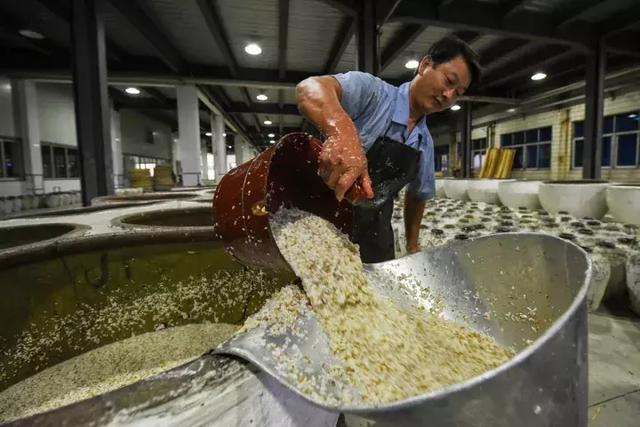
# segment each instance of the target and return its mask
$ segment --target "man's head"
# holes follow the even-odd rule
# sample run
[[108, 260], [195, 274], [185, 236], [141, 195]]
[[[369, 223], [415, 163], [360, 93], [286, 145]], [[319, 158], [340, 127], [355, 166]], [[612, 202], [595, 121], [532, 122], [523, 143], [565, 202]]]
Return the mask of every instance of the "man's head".
[[412, 107], [426, 114], [438, 112], [448, 108], [455, 103], [458, 97], [465, 93], [470, 86], [479, 81], [481, 73], [478, 56], [468, 44], [455, 37], [445, 37], [432, 45], [427, 54], [421, 61], [410, 87], [410, 94]]

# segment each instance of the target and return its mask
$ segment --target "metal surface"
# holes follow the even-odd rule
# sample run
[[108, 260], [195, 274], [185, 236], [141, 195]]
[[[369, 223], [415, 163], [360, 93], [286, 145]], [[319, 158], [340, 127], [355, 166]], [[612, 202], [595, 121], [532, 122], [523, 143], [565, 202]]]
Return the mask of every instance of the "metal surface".
[[107, 92], [107, 76], [104, 25], [96, 10], [96, 1], [73, 0], [72, 5], [72, 29], [74, 97], [77, 135], [80, 155], [81, 183], [83, 203], [86, 207], [94, 197], [112, 194], [114, 189], [112, 163], [109, 100]]
[[[461, 383], [398, 402], [374, 406], [332, 407], [311, 399], [319, 407], [357, 415], [384, 425], [407, 426], [427, 425], [448, 426], [531, 426], [548, 425], [587, 426], [587, 348], [586, 293], [591, 274], [591, 264], [582, 250], [571, 243], [546, 235], [521, 233], [494, 235], [429, 249], [405, 258], [366, 266], [371, 287], [405, 305], [414, 306], [421, 303], [416, 291], [413, 299], [399, 288], [389, 289], [389, 275], [407, 274], [419, 280], [420, 285], [444, 300], [444, 317], [456, 321], [463, 321], [475, 329], [489, 334], [502, 344], [511, 346], [519, 352], [513, 359], [495, 369]], [[285, 335], [272, 337], [263, 329], [255, 329], [224, 344], [215, 352], [243, 357], [278, 379], [284, 385], [304, 397], [296, 384], [290, 383], [279, 371], [268, 349], [270, 344], [280, 346], [287, 338], [302, 351], [297, 366], [312, 370], [314, 376], [321, 377], [320, 367], [334, 363], [329, 354], [327, 339], [312, 312], [302, 313], [299, 319], [307, 333], [302, 337]], [[526, 322], [510, 320], [509, 314], [525, 313], [528, 307], [536, 307], [538, 322], [536, 330]], [[306, 364], [302, 355], [312, 360]], [[485, 313], [493, 311], [492, 315], [485, 318]]]
[[359, 12], [356, 19], [357, 23], [356, 26], [357, 66], [357, 70], [377, 75], [379, 70], [378, 45], [378, 37], [376, 25], [376, 0], [358, 0]]

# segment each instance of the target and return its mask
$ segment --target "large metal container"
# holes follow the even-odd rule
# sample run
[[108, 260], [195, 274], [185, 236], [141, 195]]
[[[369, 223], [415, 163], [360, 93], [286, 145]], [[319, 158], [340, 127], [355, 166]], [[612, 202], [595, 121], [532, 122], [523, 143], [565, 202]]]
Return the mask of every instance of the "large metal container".
[[[546, 235], [505, 233], [466, 241], [458, 241], [400, 259], [365, 267], [374, 286], [387, 273], [408, 273], [417, 278], [420, 285], [443, 299], [446, 306], [445, 317], [465, 322], [492, 335], [500, 342], [514, 347], [519, 353], [504, 365], [466, 382], [400, 402], [376, 407], [328, 408], [306, 399], [295, 389], [271, 379], [270, 368], [259, 361], [253, 361], [263, 368], [260, 372], [241, 360], [208, 354], [191, 363], [122, 389], [41, 415], [17, 421], [15, 426], [104, 425], [233, 425], [317, 425], [312, 421], [339, 411], [346, 412], [348, 423], [360, 417], [380, 425], [421, 426], [587, 426], [587, 356], [586, 291], [591, 275], [591, 266], [584, 252], [572, 243]], [[222, 254], [220, 246], [210, 246], [208, 234], [192, 235], [191, 244], [139, 246], [149, 242], [145, 233], [140, 239], [128, 236], [85, 239], [59, 247], [56, 253], [35, 261], [5, 260], [0, 276], [3, 294], [13, 296], [1, 306], [4, 342], [28, 326], [30, 321], [46, 322], [45, 309], [62, 300], [64, 310], [77, 310], [86, 300], [100, 305], [108, 292], [128, 277], [153, 281], [157, 275], [168, 274], [178, 280], [184, 275], [219, 268], [242, 268]], [[244, 305], [226, 309], [227, 322], [240, 322], [249, 311]], [[46, 366], [74, 355], [53, 348], [47, 354]], [[535, 325], [511, 315], [525, 311], [528, 307], [537, 309]], [[7, 386], [45, 366], [26, 366], [24, 371], [2, 384]], [[186, 241], [177, 233], [162, 237], [166, 243]], [[251, 306], [256, 309], [260, 302], [256, 300]]]

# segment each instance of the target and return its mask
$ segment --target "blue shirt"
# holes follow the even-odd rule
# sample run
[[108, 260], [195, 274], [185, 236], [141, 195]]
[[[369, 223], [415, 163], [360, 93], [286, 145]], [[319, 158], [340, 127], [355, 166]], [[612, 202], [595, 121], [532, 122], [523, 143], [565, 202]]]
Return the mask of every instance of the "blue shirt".
[[409, 117], [409, 82], [405, 83], [398, 87], [392, 85], [370, 74], [354, 71], [333, 75], [342, 86], [341, 106], [352, 119], [358, 131], [364, 150], [368, 151], [376, 140], [383, 135], [395, 141], [407, 144], [421, 153], [417, 176], [414, 181], [409, 184], [408, 191], [415, 198], [424, 200], [435, 196], [435, 181], [433, 141], [424, 116], [416, 124], [411, 133], [407, 135], [407, 124]]

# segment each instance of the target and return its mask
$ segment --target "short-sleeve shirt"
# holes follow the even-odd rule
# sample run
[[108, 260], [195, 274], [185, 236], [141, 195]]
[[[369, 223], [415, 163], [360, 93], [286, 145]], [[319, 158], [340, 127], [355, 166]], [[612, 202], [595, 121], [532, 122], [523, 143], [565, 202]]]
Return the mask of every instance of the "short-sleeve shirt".
[[417, 122], [411, 133], [407, 134], [407, 124], [409, 117], [409, 82], [405, 83], [398, 87], [392, 85], [370, 74], [355, 71], [333, 75], [342, 87], [341, 104], [346, 113], [351, 117], [358, 131], [364, 150], [368, 151], [379, 137], [385, 136], [397, 142], [403, 143], [421, 152], [420, 162], [415, 180], [409, 184], [408, 191], [416, 199], [427, 199], [435, 196], [435, 179], [433, 141], [424, 116]]

